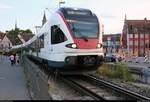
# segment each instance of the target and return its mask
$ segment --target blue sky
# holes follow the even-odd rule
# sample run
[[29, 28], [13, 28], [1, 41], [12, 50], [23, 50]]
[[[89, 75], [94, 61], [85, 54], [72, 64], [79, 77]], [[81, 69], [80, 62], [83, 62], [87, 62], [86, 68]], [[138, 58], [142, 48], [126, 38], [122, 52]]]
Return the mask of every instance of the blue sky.
[[[118, 33], [122, 31], [125, 13], [127, 15], [127, 19], [144, 19], [146, 16], [150, 21], [150, 11], [149, 13], [150, 7], [150, 0], [64, 0], [66, 3], [61, 6], [88, 8], [90, 9], [97, 14], [100, 20], [104, 25], [104, 29], [105, 33]], [[58, 2], [61, 0], [0, 0], [0, 31], [6, 32], [4, 31], [8, 30], [13, 29], [15, 24], [15, 21], [17, 21], [18, 27], [22, 29], [26, 29], [28, 28], [33, 30], [34, 32], [35, 30], [34, 26], [41, 25], [41, 22], [45, 8], [49, 8], [51, 10], [57, 9], [58, 7]], [[46, 9], [46, 13], [47, 19], [50, 14]]]

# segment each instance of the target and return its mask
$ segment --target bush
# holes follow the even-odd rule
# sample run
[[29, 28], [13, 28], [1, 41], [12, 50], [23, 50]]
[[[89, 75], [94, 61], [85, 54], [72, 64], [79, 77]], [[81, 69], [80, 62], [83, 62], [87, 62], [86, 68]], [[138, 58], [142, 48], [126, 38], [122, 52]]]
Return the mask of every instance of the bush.
[[115, 65], [107, 64], [103, 64], [97, 71], [97, 73], [101, 75], [102, 76], [104, 76], [110, 78], [118, 78], [123, 80], [124, 81], [134, 81], [134, 80], [131, 73], [129, 71], [126, 64], [124, 63], [119, 63], [121, 62], [117, 63], [113, 64]]

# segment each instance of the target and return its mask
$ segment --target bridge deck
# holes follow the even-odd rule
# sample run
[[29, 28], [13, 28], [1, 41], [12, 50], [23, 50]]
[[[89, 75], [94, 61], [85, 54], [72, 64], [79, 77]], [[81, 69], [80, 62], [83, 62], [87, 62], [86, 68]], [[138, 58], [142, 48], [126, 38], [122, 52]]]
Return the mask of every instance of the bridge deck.
[[30, 100], [27, 89], [25, 83], [25, 78], [22, 67], [19, 65], [15, 65], [11, 66], [10, 62], [9, 57], [3, 56], [0, 55], [0, 100]]

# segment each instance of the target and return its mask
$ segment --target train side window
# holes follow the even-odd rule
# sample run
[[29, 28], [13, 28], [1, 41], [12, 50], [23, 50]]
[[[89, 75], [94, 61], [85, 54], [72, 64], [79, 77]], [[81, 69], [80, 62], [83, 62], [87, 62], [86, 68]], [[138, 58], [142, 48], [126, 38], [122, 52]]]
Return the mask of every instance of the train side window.
[[61, 43], [67, 40], [67, 39], [62, 30], [56, 25], [55, 25], [51, 27], [51, 44], [56, 44]]
[[34, 44], [36, 49], [40, 48], [39, 47], [39, 38], [37, 38], [34, 43], [36, 44]]
[[41, 37], [40, 35], [39, 42], [39, 48], [44, 48], [44, 35], [42, 35]]

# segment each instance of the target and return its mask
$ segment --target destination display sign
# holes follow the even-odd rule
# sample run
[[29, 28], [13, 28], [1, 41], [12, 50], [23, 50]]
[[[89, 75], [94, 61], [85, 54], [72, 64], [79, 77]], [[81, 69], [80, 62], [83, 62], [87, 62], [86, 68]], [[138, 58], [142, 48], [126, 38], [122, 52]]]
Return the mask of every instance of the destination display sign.
[[73, 10], [68, 10], [67, 13], [69, 15], [91, 15], [91, 12], [89, 11], [85, 11]]

